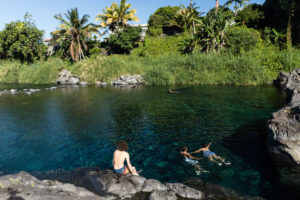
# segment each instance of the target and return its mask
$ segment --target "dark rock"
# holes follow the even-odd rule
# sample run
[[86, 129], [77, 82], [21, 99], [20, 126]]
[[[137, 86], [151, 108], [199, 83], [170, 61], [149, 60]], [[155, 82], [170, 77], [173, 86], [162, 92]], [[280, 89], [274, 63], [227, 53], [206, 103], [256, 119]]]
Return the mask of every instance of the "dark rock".
[[278, 75], [277, 79], [275, 81], [274, 79], [274, 84], [277, 86], [282, 87], [286, 85], [284, 84], [286, 84], [289, 73], [284, 72], [280, 72]]
[[286, 83], [281, 87], [287, 92], [288, 100], [291, 102], [283, 108], [276, 112], [272, 114], [272, 119], [268, 121], [268, 149], [271, 154], [277, 161], [300, 165], [300, 69], [296, 69], [287, 75]]
[[149, 197], [149, 200], [177, 200], [177, 198], [174, 192], [166, 191], [152, 191]]
[[180, 183], [166, 183], [166, 186], [175, 193], [179, 196], [183, 198], [196, 199], [202, 199], [203, 197], [203, 196], [202, 192], [192, 188]]
[[52, 200], [56, 199], [63, 200], [72, 200], [76, 199], [89, 200], [102, 200], [107, 199], [94, 194], [81, 187], [77, 187], [71, 184], [64, 184], [57, 181], [52, 181], [48, 180], [40, 181], [29, 174], [25, 172], [21, 172], [14, 175], [0, 176], [0, 199], [33, 200]]

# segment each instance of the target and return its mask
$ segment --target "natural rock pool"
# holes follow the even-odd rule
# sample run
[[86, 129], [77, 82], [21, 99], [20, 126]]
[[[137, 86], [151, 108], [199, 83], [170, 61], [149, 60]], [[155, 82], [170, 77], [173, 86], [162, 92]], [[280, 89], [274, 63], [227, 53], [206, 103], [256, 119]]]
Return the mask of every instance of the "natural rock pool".
[[[292, 196], [296, 193], [285, 190], [291, 186], [282, 182], [278, 170], [268, 156], [266, 149], [266, 121], [270, 118], [270, 114], [283, 106], [285, 102], [282, 94], [275, 88], [271, 86], [242, 87], [218, 86], [180, 87], [182, 94], [167, 94], [168, 87], [150, 87], [146, 86], [134, 88], [97, 87], [75, 88], [60, 88], [55, 91], [43, 92], [29, 96], [23, 95], [4, 95], [0, 97], [0, 169], [4, 174], [17, 172], [21, 170], [31, 172], [64, 169], [68, 170], [80, 167], [98, 166], [102, 168], [111, 168], [112, 155], [118, 140], [128, 140], [132, 163], [139, 169], [143, 169], [142, 176], [170, 182], [183, 182], [197, 176], [195, 172], [193, 167], [184, 162], [179, 153], [180, 146], [186, 145], [192, 150], [200, 148], [203, 142], [212, 142], [211, 150], [231, 161], [231, 166], [218, 166], [205, 159], [200, 161], [201, 166], [211, 173], [198, 175], [203, 180], [225, 186], [247, 195], [256, 195], [270, 199]], [[15, 88], [19, 89], [32, 87], [24, 85], [0, 85], [0, 90]], [[200, 153], [197, 157], [204, 157]]]

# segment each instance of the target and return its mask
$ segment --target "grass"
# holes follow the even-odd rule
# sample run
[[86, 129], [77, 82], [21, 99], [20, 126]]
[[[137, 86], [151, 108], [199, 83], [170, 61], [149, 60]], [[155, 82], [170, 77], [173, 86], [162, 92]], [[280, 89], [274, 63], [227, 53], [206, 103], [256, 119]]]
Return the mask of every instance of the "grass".
[[64, 69], [71, 70], [73, 74], [77, 75], [84, 81], [91, 83], [98, 81], [102, 81], [109, 82], [118, 77], [125, 74], [144, 74], [148, 85], [165, 85], [182, 84], [186, 85], [209, 84], [251, 85], [260, 85], [270, 83], [277, 75], [279, 71], [289, 71], [300, 67], [300, 50], [280, 51], [273, 49], [255, 49], [255, 50], [236, 55], [228, 53], [224, 53], [220, 55], [200, 53], [189, 55], [182, 55], [174, 53], [170, 53], [159, 55], [154, 55], [140, 56], [136, 54], [130, 55], [114, 55], [106, 57], [102, 56], [87, 59], [81, 62], [73, 64], [68, 63], [56, 58], [52, 58], [45, 62], [40, 61], [29, 65], [14, 61], [0, 61], [0, 82], [5, 83], [22, 83], [45, 84], [52, 83], [58, 76], [59, 70]]

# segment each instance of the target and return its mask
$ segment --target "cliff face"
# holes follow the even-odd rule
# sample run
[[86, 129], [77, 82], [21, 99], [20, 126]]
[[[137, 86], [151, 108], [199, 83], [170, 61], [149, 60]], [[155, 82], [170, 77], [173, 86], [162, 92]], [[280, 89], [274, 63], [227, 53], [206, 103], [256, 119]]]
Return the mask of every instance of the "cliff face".
[[288, 104], [283, 108], [276, 112], [272, 114], [272, 119], [269, 120], [267, 125], [268, 127], [268, 148], [273, 157], [279, 161], [285, 162], [287, 163], [300, 165], [300, 69], [296, 69], [289, 74], [280, 73], [278, 78], [276, 82], [281, 88], [287, 92]]

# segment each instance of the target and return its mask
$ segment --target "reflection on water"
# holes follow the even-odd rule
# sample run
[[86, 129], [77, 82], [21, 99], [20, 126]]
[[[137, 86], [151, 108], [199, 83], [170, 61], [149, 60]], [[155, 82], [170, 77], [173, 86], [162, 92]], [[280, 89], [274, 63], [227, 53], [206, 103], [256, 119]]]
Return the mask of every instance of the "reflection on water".
[[[129, 142], [132, 163], [139, 169], [143, 169], [143, 176], [158, 179], [162, 181], [183, 181], [196, 176], [194, 168], [184, 162], [179, 153], [179, 148], [186, 144], [192, 151], [200, 147], [203, 142], [211, 142], [213, 151], [231, 161], [231, 166], [218, 166], [204, 159], [200, 161], [201, 166], [212, 173], [199, 175], [204, 180], [226, 186], [245, 194], [261, 196], [271, 198], [278, 194], [285, 194], [276, 189], [281, 188], [280, 176], [268, 158], [265, 147], [265, 124], [271, 113], [281, 107], [284, 102], [277, 90], [271, 86], [259, 87], [203, 86], [182, 88], [183, 94], [168, 94], [166, 87], [143, 87], [122, 89], [109, 87], [105, 88], [63, 88], [50, 92], [44, 92], [30, 96], [20, 95], [0, 97], [0, 168], [5, 174], [23, 170], [31, 172], [58, 169], [73, 169], [79, 167], [97, 166], [110, 169], [112, 154], [118, 141], [123, 139]], [[0, 86], [0, 90], [4, 88], [9, 86]], [[21, 88], [25, 86], [14, 86]]]

